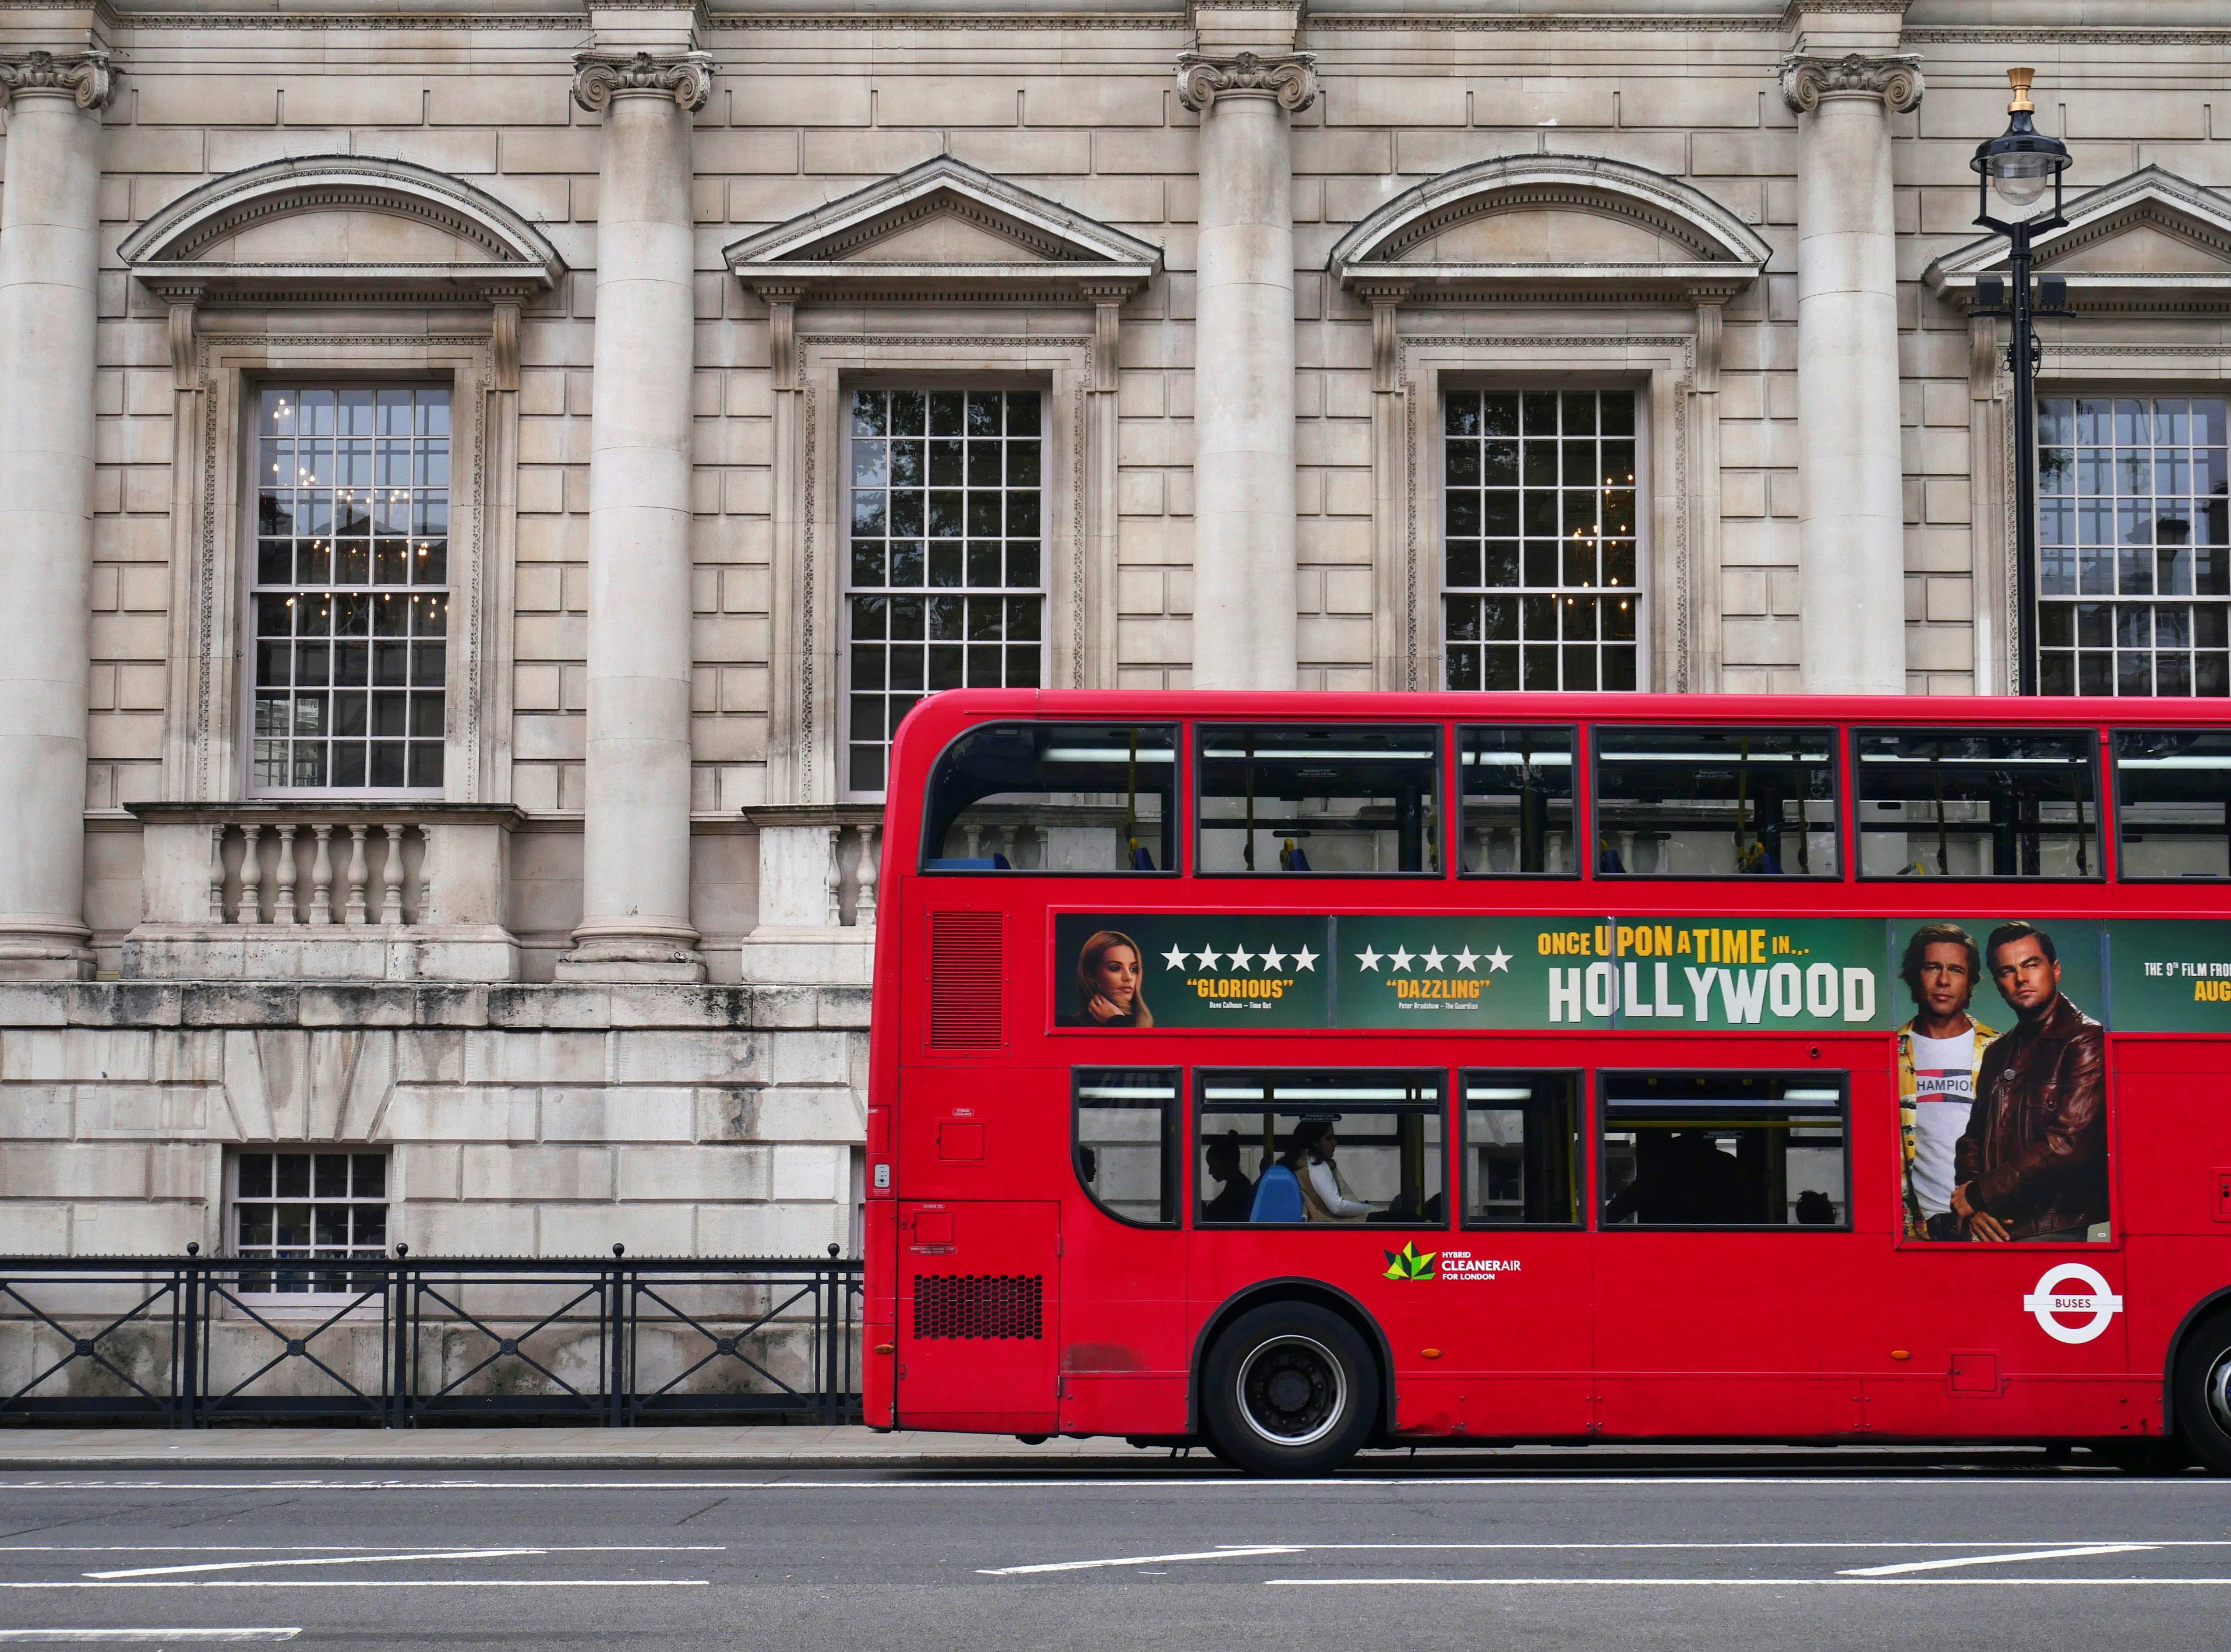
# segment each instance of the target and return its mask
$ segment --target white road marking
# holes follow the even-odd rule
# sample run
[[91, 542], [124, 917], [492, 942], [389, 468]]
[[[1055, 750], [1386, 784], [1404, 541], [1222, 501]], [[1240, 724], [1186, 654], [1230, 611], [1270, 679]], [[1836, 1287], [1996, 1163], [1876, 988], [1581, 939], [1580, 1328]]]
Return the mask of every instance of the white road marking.
[[100, 1580], [266, 1568], [316, 1566], [434, 1560], [466, 1560], [543, 1555], [546, 1551], [531, 1546], [493, 1549], [422, 1552], [385, 1554], [347, 1554], [326, 1557], [213, 1562], [87, 1572], [85, 1577]]
[[[2021, 1549], [2037, 1540], [1742, 1540], [1711, 1542], [1644, 1540], [1579, 1542], [1301, 1543], [1290, 1546], [1298, 1551], [1313, 1552], [1484, 1551], [1564, 1552], [1620, 1551], [1868, 1550]], [[1989, 1556], [1989, 1561], [2051, 1557], [2070, 1552], [2100, 1553], [2154, 1548], [2231, 1548], [2231, 1539], [2069, 1539], [2065, 1547], [2034, 1551], [2034, 1554], [2009, 1554]], [[1930, 1565], [1986, 1563], [1981, 1558], [1971, 1562], [1933, 1562]], [[1237, 1549], [1251, 1546], [1220, 1546]]]
[[2141, 1543], [2123, 1543], [1959, 1557], [1908, 1562], [1843, 1571], [1841, 1576], [1859, 1578], [1879, 1578], [1898, 1574], [2038, 1560], [2049, 1560], [2151, 1551], [2157, 1546]]
[[0, 1629], [0, 1643], [60, 1643], [128, 1642], [146, 1643], [268, 1642], [291, 1641], [302, 1632], [300, 1627], [281, 1628], [50, 1629]]
[[1244, 1547], [1225, 1546], [1211, 1551], [1025, 1565], [996, 1569], [978, 1569], [981, 1576], [1012, 1576], [1074, 1571], [1111, 1567], [1143, 1566], [1177, 1561], [1212, 1560], [1299, 1553], [1305, 1546], [1282, 1545]]
[[0, 1581], [0, 1591], [100, 1591], [171, 1589], [233, 1590], [267, 1589], [508, 1588], [528, 1589], [571, 1588], [630, 1588], [709, 1585], [709, 1580], [657, 1578], [598, 1579], [553, 1578], [376, 1580], [359, 1579], [217, 1579]]
[[[191, 1545], [133, 1544], [126, 1545], [0, 1545], [0, 1557], [13, 1554], [57, 1553], [285, 1553], [360, 1554], [373, 1558], [397, 1554], [415, 1546], [385, 1546], [323, 1544], [264, 1545]], [[721, 1552], [728, 1546], [710, 1544], [680, 1546], [656, 1545], [536, 1546], [534, 1552], [546, 1553], [669, 1552]]]
[[1673, 1588], [1791, 1588], [1839, 1587], [1861, 1588], [2002, 1587], [2231, 1587], [2231, 1578], [2185, 1578], [2137, 1577], [2086, 1578], [1958, 1578], [1941, 1577], [1727, 1578], [1276, 1578], [1264, 1580], [1267, 1586], [1367, 1587], [1378, 1586], [1424, 1587]]

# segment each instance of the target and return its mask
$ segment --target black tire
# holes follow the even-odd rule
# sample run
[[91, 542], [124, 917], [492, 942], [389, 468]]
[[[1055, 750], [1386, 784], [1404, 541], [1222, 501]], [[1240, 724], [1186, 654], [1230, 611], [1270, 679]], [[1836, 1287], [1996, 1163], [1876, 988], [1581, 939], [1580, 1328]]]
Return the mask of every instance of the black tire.
[[1378, 1367], [1363, 1338], [1348, 1320], [1326, 1308], [1303, 1302], [1278, 1302], [1250, 1310], [1228, 1326], [1212, 1346], [1203, 1370], [1202, 1418], [1212, 1448], [1220, 1459], [1254, 1475], [1289, 1475], [1322, 1473], [1348, 1460], [1368, 1438], [1381, 1404]]
[[2173, 1378], [2172, 1389], [2178, 1434], [2208, 1471], [2219, 1475], [2231, 1474], [2231, 1315], [2220, 1314], [2195, 1327], [2179, 1352]]

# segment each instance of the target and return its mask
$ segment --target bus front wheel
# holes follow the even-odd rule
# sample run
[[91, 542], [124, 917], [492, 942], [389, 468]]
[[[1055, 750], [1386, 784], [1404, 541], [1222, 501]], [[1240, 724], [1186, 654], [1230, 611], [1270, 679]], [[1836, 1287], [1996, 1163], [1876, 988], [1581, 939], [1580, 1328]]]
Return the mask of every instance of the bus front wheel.
[[1334, 1468], [1351, 1456], [1366, 1439], [1380, 1404], [1378, 1370], [1362, 1338], [1348, 1320], [1320, 1306], [1282, 1301], [1253, 1309], [1241, 1315], [1212, 1345], [1204, 1371], [1203, 1418], [1211, 1444], [1220, 1457], [1247, 1472], [1272, 1475], [1310, 1474]]
[[2195, 1329], [2179, 1354], [2175, 1375], [2174, 1390], [2179, 1434], [2210, 1473], [2231, 1475], [2231, 1314], [2221, 1314]]

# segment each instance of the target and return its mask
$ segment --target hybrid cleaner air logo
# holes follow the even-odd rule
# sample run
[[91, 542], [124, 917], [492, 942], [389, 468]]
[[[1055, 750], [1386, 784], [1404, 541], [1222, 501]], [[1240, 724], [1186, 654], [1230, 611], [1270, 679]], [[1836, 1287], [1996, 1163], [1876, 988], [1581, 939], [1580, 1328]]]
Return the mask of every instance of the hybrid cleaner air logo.
[[1413, 1242], [1406, 1242], [1400, 1251], [1382, 1251], [1389, 1264], [1383, 1277], [1392, 1281], [1430, 1281], [1438, 1277], [1438, 1253], [1418, 1251]]

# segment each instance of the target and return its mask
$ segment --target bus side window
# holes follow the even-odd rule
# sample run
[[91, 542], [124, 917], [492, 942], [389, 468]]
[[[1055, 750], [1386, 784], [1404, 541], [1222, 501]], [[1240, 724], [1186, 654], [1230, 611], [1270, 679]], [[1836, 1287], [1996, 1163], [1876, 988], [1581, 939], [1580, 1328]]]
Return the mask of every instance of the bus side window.
[[1840, 1073], [1604, 1073], [1599, 1074], [1600, 1222], [1607, 1228], [1847, 1228], [1849, 1223], [1846, 1076]]
[[2098, 734], [2089, 728], [1981, 732], [1941, 729], [1855, 731], [1855, 765], [1860, 870], [1863, 878], [1907, 877], [2096, 879], [2100, 874], [2097, 778]]
[[1196, 1072], [1196, 1221], [1200, 1225], [1373, 1223], [1440, 1227], [1445, 1223], [1442, 1186], [1444, 1075], [1439, 1072], [1255, 1069]]
[[1833, 728], [1598, 728], [1594, 736], [1595, 854], [1598, 875], [1840, 877], [1837, 737]]
[[946, 748], [933, 771], [925, 809], [922, 866], [925, 873], [1030, 872], [1077, 874], [1174, 871], [1177, 743], [1174, 726], [997, 723], [973, 728]]
[[1579, 869], [1575, 844], [1575, 732], [1571, 727], [1465, 726], [1457, 731], [1460, 781], [1459, 872], [1465, 875], [1576, 876]]
[[1580, 1077], [1575, 1073], [1474, 1071], [1461, 1074], [1464, 1131], [1460, 1163], [1464, 1181], [1465, 1226], [1571, 1226], [1580, 1223]]
[[1174, 1070], [1078, 1068], [1073, 1074], [1074, 1165], [1080, 1185], [1097, 1206], [1119, 1220], [1139, 1226], [1172, 1227], [1177, 1224], [1179, 1194], [1177, 1129], [1178, 1073]]
[[2231, 879], [2231, 732], [2190, 730], [2159, 731], [2121, 730], [2112, 737], [2120, 876], [2126, 881]]
[[1307, 873], [1347, 875], [1440, 873], [1439, 767], [1443, 732], [1439, 726], [1201, 726], [1198, 729], [1198, 871], [1205, 874]]

